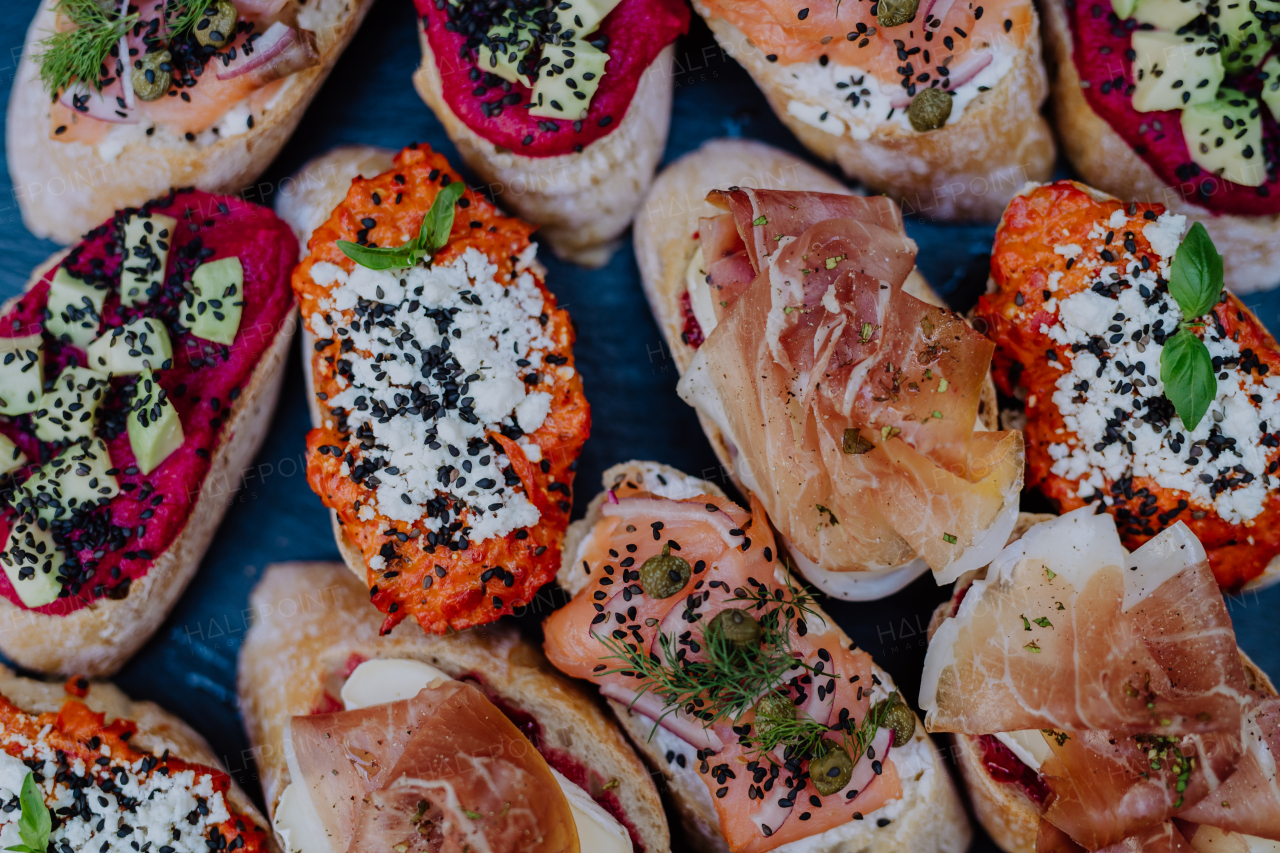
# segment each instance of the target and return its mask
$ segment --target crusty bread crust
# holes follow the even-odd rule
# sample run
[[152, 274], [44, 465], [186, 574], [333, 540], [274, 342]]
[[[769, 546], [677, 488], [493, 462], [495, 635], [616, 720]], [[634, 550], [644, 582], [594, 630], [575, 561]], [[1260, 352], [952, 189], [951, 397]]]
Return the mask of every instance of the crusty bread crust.
[[35, 235], [70, 245], [118, 209], [142, 204], [174, 187], [194, 186], [213, 193], [236, 193], [256, 180], [280, 151], [365, 16], [373, 0], [312, 0], [298, 7], [298, 26], [315, 32], [321, 63], [287, 78], [271, 106], [255, 116], [254, 126], [244, 133], [205, 146], [184, 142], [164, 143], [158, 135], [131, 142], [112, 160], [103, 160], [96, 146], [55, 141], [49, 137], [49, 99], [43, 90], [32, 51], [53, 28], [55, 14], [51, 0], [44, 0], [29, 28], [7, 112], [6, 149], [10, 173], [26, 227]]
[[[296, 312], [291, 311], [254, 369], [223, 428], [208, 471], [184, 527], [142, 578], [134, 580], [125, 599], [102, 598], [67, 615], [46, 615], [22, 608], [0, 597], [0, 651], [19, 666], [38, 672], [103, 676], [115, 673], [158, 629], [194, 575], [234, 494], [267, 434], [278, 399], [296, 323]], [[28, 290], [65, 256], [66, 251], [56, 253], [35, 270], [24, 289]], [[0, 308], [6, 312], [16, 298]]]
[[[116, 686], [107, 682], [91, 682], [86, 695], [80, 700], [96, 712], [105, 714], [108, 722], [115, 719], [131, 719], [137, 726], [137, 731], [130, 744], [134, 747], [158, 755], [168, 751], [183, 760], [225, 770], [220, 760], [206, 741], [182, 720], [152, 702], [132, 700]], [[0, 664], [0, 693], [27, 713], [36, 714], [57, 711], [70, 696], [62, 685], [19, 676], [12, 670]], [[268, 822], [232, 777], [227, 799], [235, 811], [250, 818], [261, 828], [268, 829]], [[267, 849], [274, 853], [283, 853], [273, 835], [268, 831]]]
[[[843, 841], [819, 836], [805, 840], [807, 853], [897, 853], [904, 850], [914, 853], [961, 853], [968, 849], [972, 831], [956, 788], [936, 747], [927, 749], [933, 763], [933, 782], [886, 827], [880, 827], [873, 819], [866, 820], [855, 837]], [[687, 846], [702, 853], [729, 853], [729, 847], [719, 831], [719, 819], [700, 780], [690, 781], [674, 773], [663, 751], [650, 736], [654, 722], [628, 710], [627, 706], [609, 699], [609, 705], [631, 741], [656, 771], [663, 773], [675, 809], [680, 818]], [[593, 499], [584, 518], [570, 526], [557, 579], [561, 586], [574, 595], [586, 585], [585, 574], [576, 570], [578, 546], [599, 520], [606, 495], [603, 491]], [[701, 493], [720, 496], [724, 493], [714, 484], [694, 478], [668, 466], [635, 460], [610, 467], [602, 478], [608, 489], [625, 480], [644, 486], [646, 478], [660, 472], [667, 480], [681, 479]], [[917, 719], [914, 740], [928, 741], [922, 723]], [[884, 684], [892, 684], [891, 678], [873, 663], [873, 672]], [[840, 642], [850, 646], [851, 640], [840, 632]], [[834, 627], [835, 622], [818, 610], [819, 615]]]
[[395, 152], [386, 148], [364, 145], [339, 146], [310, 160], [290, 178], [281, 184], [275, 203], [276, 214], [292, 228], [304, 258], [309, 251], [308, 244], [314, 231], [330, 217], [334, 209], [343, 201], [352, 183], [357, 177], [372, 178], [390, 169], [393, 164]]
[[838, 165], [847, 176], [901, 201], [905, 210], [929, 219], [949, 221], [994, 221], [1025, 182], [1048, 179], [1056, 157], [1052, 132], [1039, 111], [1048, 92], [1042, 61], [1038, 22], [1033, 9], [1029, 35], [1010, 69], [994, 88], [976, 96], [959, 120], [927, 133], [910, 132], [894, 124], [881, 124], [866, 141], [853, 140], [847, 132], [840, 137], [801, 121], [787, 111], [792, 101], [820, 108], [827, 106], [819, 97], [792, 79], [785, 64], [768, 62], [764, 51], [752, 43], [736, 26], [710, 12], [700, 0], [694, 0], [693, 7], [707, 22], [722, 48], [746, 68], [769, 102], [775, 114], [814, 154]]
[[497, 203], [525, 219], [540, 225], [539, 235], [559, 257], [590, 268], [606, 265], [648, 188], [666, 144], [672, 101], [674, 44], [666, 47], [643, 73], [628, 110], [616, 130], [586, 146], [580, 153], [551, 157], [525, 157], [487, 141], [459, 119], [445, 101], [434, 56], [420, 24], [419, 33], [424, 58], [412, 77], [417, 91], [437, 117], [469, 167], [487, 183]]
[[650, 853], [670, 850], [669, 832], [657, 790], [646, 769], [593, 698], [584, 689], [549, 666], [538, 647], [522, 639], [511, 625], [496, 625], [443, 636], [426, 635], [416, 623], [404, 622], [384, 637], [377, 634], [383, 617], [369, 605], [367, 590], [336, 563], [295, 563], [270, 566], [249, 598], [253, 619], [240, 654], [238, 685], [240, 704], [261, 776], [268, 812], [273, 815], [283, 790], [290, 781], [283, 745], [284, 727], [290, 716], [311, 713], [319, 703], [328, 674], [343, 669], [352, 658], [407, 658], [423, 661], [454, 677], [477, 673], [501, 700], [534, 716], [541, 725], [544, 742], [551, 748], [567, 752], [606, 783], [618, 782], [613, 790]]
[[1093, 110], [1083, 94], [1073, 58], [1074, 51], [1070, 25], [1065, 13], [1065, 0], [1045, 0], [1039, 5], [1043, 12], [1046, 59], [1052, 90], [1052, 106], [1055, 125], [1068, 158], [1084, 181], [1125, 200], [1162, 203], [1172, 211], [1199, 220], [1209, 232], [1219, 252], [1223, 255], [1226, 281], [1233, 292], [1244, 293], [1270, 289], [1280, 284], [1280, 215], [1250, 216], [1219, 215], [1186, 201], [1177, 189], [1166, 184], [1110, 125]]

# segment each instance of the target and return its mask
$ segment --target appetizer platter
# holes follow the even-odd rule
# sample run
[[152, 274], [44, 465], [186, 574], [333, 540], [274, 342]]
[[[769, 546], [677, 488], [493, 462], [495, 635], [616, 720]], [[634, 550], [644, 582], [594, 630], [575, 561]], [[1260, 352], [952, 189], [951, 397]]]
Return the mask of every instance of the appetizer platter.
[[1273, 853], [1280, 848], [1280, 727], [1274, 609], [1280, 606], [1280, 357], [1270, 184], [1276, 168], [1272, 7], [1169, 2], [730, 0], [423, 0], [30, 0], [7, 35], [13, 61], [5, 128], [9, 215], [0, 220], [0, 533], [0, 786], [0, 845], [24, 853], [115, 851], [751, 853]]

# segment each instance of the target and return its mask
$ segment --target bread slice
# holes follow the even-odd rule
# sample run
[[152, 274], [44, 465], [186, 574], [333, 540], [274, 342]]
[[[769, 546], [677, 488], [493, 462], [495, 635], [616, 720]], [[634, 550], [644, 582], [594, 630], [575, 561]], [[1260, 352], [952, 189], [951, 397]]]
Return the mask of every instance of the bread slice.
[[656, 787], [627, 741], [583, 688], [553, 670], [536, 646], [521, 638], [511, 625], [498, 625], [442, 636], [425, 634], [417, 624], [407, 620], [385, 636], [378, 636], [383, 616], [368, 605], [368, 590], [336, 563], [293, 563], [270, 566], [249, 599], [254, 619], [241, 649], [238, 682], [240, 705], [257, 760], [268, 812], [273, 815], [283, 790], [291, 782], [283, 747], [284, 727], [290, 716], [311, 713], [320, 702], [328, 674], [345, 669], [351, 659], [405, 658], [423, 661], [453, 677], [476, 674], [501, 701], [534, 717], [540, 723], [545, 745], [570, 754], [615, 793], [649, 853], [663, 853], [670, 848], [669, 830]]
[[995, 221], [1009, 200], [1028, 181], [1044, 181], [1050, 176], [1056, 156], [1052, 132], [1039, 111], [1048, 93], [1034, 9], [1027, 39], [998, 86], [977, 96], [958, 119], [937, 130], [919, 134], [888, 123], [879, 125], [865, 141], [854, 140], [847, 132], [838, 136], [799, 119], [787, 109], [794, 102], [822, 111], [832, 106], [792, 77], [789, 66], [769, 62], [765, 53], [730, 22], [710, 12], [700, 0], [693, 0], [693, 8], [706, 20], [721, 47], [750, 73], [780, 120], [810, 150], [871, 189], [899, 199], [905, 211], [938, 221]]
[[644, 72], [623, 118], [616, 129], [576, 153], [551, 157], [526, 157], [495, 145], [473, 131], [456, 116], [443, 97], [436, 61], [420, 21], [419, 32], [423, 54], [422, 63], [413, 76], [415, 88], [440, 121], [469, 167], [484, 181], [497, 204], [540, 227], [539, 236], [561, 258], [593, 269], [607, 264], [649, 186], [666, 144], [672, 103], [674, 44], [666, 46]]
[[[132, 700], [116, 686], [107, 682], [90, 682], [87, 693], [80, 700], [92, 710], [106, 715], [107, 722], [117, 719], [131, 720], [138, 728], [130, 743], [136, 748], [158, 755], [167, 751], [186, 761], [225, 770], [224, 765], [205, 739], [179, 718], [152, 702]], [[25, 712], [35, 714], [58, 711], [69, 696], [62, 683], [51, 683], [21, 676], [0, 664], [0, 693]], [[265, 831], [269, 824], [254, 803], [232, 777], [226, 797], [235, 811], [250, 818]], [[269, 831], [266, 848], [273, 853], [283, 853]]]
[[6, 125], [6, 148], [9, 170], [25, 226], [35, 235], [69, 245], [123, 207], [137, 206], [175, 187], [193, 186], [214, 193], [235, 193], [247, 187], [262, 174], [292, 134], [302, 116], [363, 19], [373, 0], [310, 0], [297, 6], [297, 26], [315, 32], [321, 64], [289, 76], [246, 132], [205, 145], [160, 132], [128, 142], [115, 156], [104, 156], [98, 147], [79, 142], [63, 143], [49, 138], [50, 100], [41, 85], [32, 52], [54, 28], [54, 0], [43, 0], [29, 28], [8, 106]]
[[[41, 672], [103, 676], [116, 672], [160, 626], [196, 572], [229, 504], [228, 497], [236, 490], [266, 436], [277, 403], [296, 323], [296, 313], [291, 313], [261, 357], [220, 432], [220, 441], [185, 525], [164, 552], [156, 556], [147, 574], [132, 583], [127, 597], [115, 601], [104, 597], [67, 615], [48, 615], [21, 608], [0, 597], [0, 649], [8, 659], [24, 668]], [[35, 270], [25, 289], [29, 290], [66, 255], [66, 251], [56, 253]], [[0, 309], [6, 312], [16, 298]]]
[[[915, 733], [909, 745], [894, 749], [895, 762], [903, 781], [904, 797], [870, 815], [800, 842], [807, 853], [895, 853], [904, 849], [917, 853], [964, 853], [973, 837], [965, 811], [942, 757], [917, 718]], [[718, 818], [709, 792], [696, 771], [695, 749], [615, 700], [608, 703], [637, 749], [654, 769], [663, 774], [675, 809], [680, 818], [688, 846], [703, 853], [728, 853], [729, 849], [718, 829]], [[671, 498], [686, 498], [699, 494], [724, 495], [720, 488], [659, 463], [633, 460], [610, 467], [602, 477], [606, 490], [625, 480]], [[585, 588], [588, 577], [578, 570], [580, 546], [599, 520], [606, 493], [602, 492], [593, 499], [584, 518], [571, 525], [565, 541], [562, 565], [557, 577], [560, 586], [572, 595]], [[881, 683], [872, 700], [884, 698], [895, 688], [890, 676], [873, 663], [873, 673]], [[842, 632], [841, 643], [852, 643]]]
[[1052, 90], [1051, 101], [1055, 126], [1066, 154], [1083, 181], [1122, 199], [1162, 203], [1170, 210], [1199, 220], [1206, 227], [1224, 261], [1226, 283], [1234, 293], [1247, 293], [1270, 289], [1280, 284], [1280, 214], [1268, 216], [1240, 216], [1216, 214], [1186, 201], [1178, 190], [1165, 183], [1112, 127], [1092, 109], [1081, 90], [1081, 81], [1075, 67], [1073, 38], [1066, 12], [1066, 0], [1047, 0], [1039, 5], [1043, 13], [1046, 59]]
[[[1016, 786], [996, 781], [985, 768], [977, 735], [948, 734], [944, 737], [949, 743], [952, 756], [957, 764], [976, 818], [993, 841], [1006, 853], [1035, 853], [1040, 821], [1040, 808]], [[976, 572], [962, 577], [955, 585], [952, 599], [939, 605], [932, 616], [928, 630], [930, 641], [941, 622], [952, 614], [956, 597], [979, 576]], [[1270, 680], [1242, 651], [1241, 656], [1250, 688], [1269, 696], [1277, 695]], [[1009, 539], [1010, 543], [1017, 541], [1031, 526], [1056, 517], [1051, 514], [1020, 513], [1018, 521]]]

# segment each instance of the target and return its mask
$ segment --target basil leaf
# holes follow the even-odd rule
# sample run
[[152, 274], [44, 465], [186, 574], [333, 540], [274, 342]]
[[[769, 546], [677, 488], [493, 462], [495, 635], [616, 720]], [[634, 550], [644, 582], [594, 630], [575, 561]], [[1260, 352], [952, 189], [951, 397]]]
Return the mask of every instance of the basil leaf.
[[49, 811], [45, 804], [43, 793], [34, 780], [34, 774], [29, 772], [24, 779], [20, 795], [21, 811], [18, 824], [19, 835], [23, 843], [5, 849], [23, 853], [44, 853], [48, 846], [48, 838], [51, 831], [51, 819]]
[[343, 253], [360, 265], [373, 270], [383, 270], [404, 268], [412, 266], [417, 261], [411, 258], [410, 244], [405, 247], [368, 247], [353, 242], [340, 240], [336, 244]]
[[429, 253], [433, 254], [447, 243], [453, 226], [456, 202], [462, 195], [465, 189], [464, 182], [455, 181], [440, 190], [424, 219], [420, 238]]
[[1217, 392], [1217, 380], [1207, 348], [1201, 339], [1187, 329], [1183, 329], [1166, 340], [1160, 356], [1161, 380], [1164, 385], [1164, 395], [1169, 399], [1188, 431], [1194, 430], [1206, 413]]
[[1207, 314], [1219, 300], [1224, 281], [1223, 262], [1206, 230], [1198, 221], [1192, 227], [1178, 249], [1171, 267], [1168, 287], [1186, 319], [1193, 319]]

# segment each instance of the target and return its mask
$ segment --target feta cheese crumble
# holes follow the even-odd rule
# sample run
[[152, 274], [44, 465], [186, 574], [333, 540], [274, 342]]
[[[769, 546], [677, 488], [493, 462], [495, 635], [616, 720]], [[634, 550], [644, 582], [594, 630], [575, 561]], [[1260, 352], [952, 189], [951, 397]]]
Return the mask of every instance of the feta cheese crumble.
[[[1162, 488], [1187, 492], [1175, 515], [1188, 508], [1194, 513], [1210, 509], [1229, 523], [1243, 523], [1259, 516], [1272, 485], [1267, 456], [1280, 442], [1280, 377], [1271, 374], [1255, 353], [1232, 340], [1212, 314], [1201, 332], [1218, 378], [1217, 396], [1195, 430], [1188, 430], [1167, 399], [1160, 376], [1160, 359], [1165, 339], [1176, 331], [1183, 316], [1166, 283], [1185, 225], [1185, 216], [1165, 213], [1143, 227], [1143, 233], [1162, 260], [1154, 266], [1145, 257], [1140, 261], [1124, 245], [1133, 243], [1117, 231], [1108, 238], [1098, 226], [1090, 236], [1099, 240], [1099, 253], [1114, 260], [1096, 271], [1092, 288], [1056, 302], [1057, 324], [1040, 327], [1054, 342], [1070, 347], [1069, 367], [1057, 381], [1052, 399], [1071, 435], [1048, 447], [1054, 475], [1079, 482], [1078, 495], [1087, 501], [1100, 500], [1109, 505], [1134, 499], [1132, 478], [1151, 478]], [[1144, 508], [1136, 522], [1150, 527]], [[1144, 498], [1155, 515], [1155, 496]], [[1074, 245], [1067, 251], [1057, 251], [1072, 257], [1079, 253]], [[1161, 513], [1161, 525], [1173, 520]]]
[[366, 503], [358, 509], [361, 518], [377, 513], [393, 521], [421, 525], [430, 543], [459, 548], [538, 523], [541, 514], [522, 491], [513, 490], [506, 456], [486, 436], [496, 431], [516, 441], [540, 428], [550, 412], [552, 395], [537, 388], [543, 375], [558, 366], [545, 330], [544, 299], [529, 268], [533, 256], [523, 257], [513, 281], [497, 282], [498, 268], [473, 247], [449, 264], [379, 272], [359, 266], [349, 274], [335, 265], [319, 261], [311, 268], [314, 281], [333, 288], [310, 323], [318, 335], [332, 334], [317, 346], [341, 342], [335, 377], [341, 391], [326, 401], [342, 432], [352, 435], [348, 447], [320, 447], [320, 452], [346, 458], [342, 473], [375, 492], [376, 508]]

